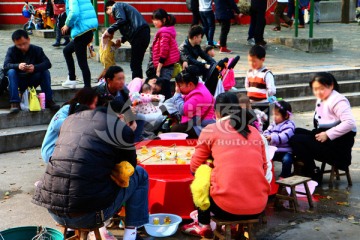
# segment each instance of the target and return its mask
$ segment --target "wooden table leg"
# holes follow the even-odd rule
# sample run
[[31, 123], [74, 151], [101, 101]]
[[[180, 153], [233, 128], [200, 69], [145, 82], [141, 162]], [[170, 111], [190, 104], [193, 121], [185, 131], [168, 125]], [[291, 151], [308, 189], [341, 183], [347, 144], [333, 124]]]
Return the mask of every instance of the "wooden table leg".
[[310, 208], [313, 208], [313, 203], [311, 194], [309, 190], [307, 182], [303, 183], [305, 188], [308, 201]]
[[291, 196], [293, 197], [294, 207], [295, 212], [299, 212], [298, 211], [297, 207], [299, 206], [297, 200], [296, 192], [295, 190], [295, 186], [291, 186]]

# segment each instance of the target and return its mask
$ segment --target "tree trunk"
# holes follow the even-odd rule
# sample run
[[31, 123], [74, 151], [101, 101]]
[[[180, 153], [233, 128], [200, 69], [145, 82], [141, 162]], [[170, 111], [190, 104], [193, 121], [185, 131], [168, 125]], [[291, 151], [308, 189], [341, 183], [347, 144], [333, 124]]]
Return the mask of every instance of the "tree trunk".
[[347, 24], [349, 23], [350, 15], [350, 0], [342, 0], [341, 19], [341, 23], [345, 23]]

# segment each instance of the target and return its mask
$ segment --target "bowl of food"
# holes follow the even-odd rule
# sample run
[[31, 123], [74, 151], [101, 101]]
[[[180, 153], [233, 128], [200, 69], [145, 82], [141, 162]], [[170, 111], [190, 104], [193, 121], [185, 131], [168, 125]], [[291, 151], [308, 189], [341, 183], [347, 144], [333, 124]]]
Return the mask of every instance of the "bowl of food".
[[185, 133], [175, 132], [170, 132], [168, 133], [163, 133], [158, 135], [158, 137], [162, 140], [183, 140], [187, 138], [188, 136], [189, 135]]
[[182, 218], [179, 216], [174, 214], [162, 213], [158, 213], [156, 214], [151, 214], [149, 217], [149, 223], [148, 223], [144, 225], [146, 232], [150, 235], [154, 237], [167, 237], [172, 235], [175, 234], [177, 230], [179, 225], [182, 221]]

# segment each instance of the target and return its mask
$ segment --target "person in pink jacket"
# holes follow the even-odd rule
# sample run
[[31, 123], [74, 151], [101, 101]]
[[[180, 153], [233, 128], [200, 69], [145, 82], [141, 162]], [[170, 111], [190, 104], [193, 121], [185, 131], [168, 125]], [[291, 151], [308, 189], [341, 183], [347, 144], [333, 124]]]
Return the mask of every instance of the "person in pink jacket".
[[[161, 77], [170, 81], [174, 70], [174, 64], [180, 61], [180, 54], [176, 40], [176, 30], [174, 26], [176, 22], [175, 16], [167, 13], [164, 9], [159, 8], [153, 12], [152, 20], [155, 27], [159, 29], [156, 34], [153, 41], [152, 48], [152, 52], [150, 61], [155, 69], [157, 77]], [[168, 85], [169, 89], [166, 95], [171, 94], [170, 85]]]
[[326, 162], [342, 170], [347, 170], [351, 162], [351, 153], [354, 142], [354, 138], [356, 134], [356, 123], [348, 99], [338, 92], [339, 88], [337, 81], [332, 74], [323, 72], [315, 74], [309, 85], [317, 99], [314, 117], [314, 125], [315, 129], [311, 131], [305, 129], [297, 128], [294, 135], [291, 139], [290, 143], [293, 149], [293, 154], [300, 160], [304, 162], [305, 174], [321, 184], [322, 174], [320, 169], [316, 167], [315, 160]]
[[169, 103], [178, 111], [181, 116], [181, 123], [176, 125], [171, 128], [171, 132], [183, 132], [189, 134], [188, 138], [198, 138], [202, 128], [211, 123], [215, 123], [214, 105], [215, 101], [214, 98], [204, 84], [200, 82], [197, 76], [199, 69], [195, 66], [190, 66], [184, 70], [175, 78], [176, 84], [175, 95], [164, 104], [168, 109]]
[[191, 159], [190, 166], [190, 170], [194, 173], [202, 164], [206, 164], [207, 159], [213, 159], [213, 167], [210, 180], [210, 205], [209, 209], [202, 211], [198, 208], [198, 222], [191, 223], [182, 227], [182, 232], [200, 237], [212, 238], [212, 232], [210, 226], [210, 212], [220, 219], [229, 220], [243, 220], [257, 218], [264, 210], [267, 203], [270, 186], [265, 177], [267, 170], [267, 163], [264, 143], [260, 134], [257, 129], [247, 124], [253, 116], [245, 109], [241, 109], [235, 93], [227, 92], [217, 96], [215, 105], [216, 123], [210, 124], [204, 128], [200, 135], [194, 154]]

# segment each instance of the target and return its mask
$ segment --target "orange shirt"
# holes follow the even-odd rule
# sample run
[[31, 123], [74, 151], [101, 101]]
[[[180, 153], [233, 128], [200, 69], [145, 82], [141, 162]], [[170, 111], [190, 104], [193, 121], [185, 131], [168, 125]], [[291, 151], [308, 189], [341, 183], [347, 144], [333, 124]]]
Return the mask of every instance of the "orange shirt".
[[214, 167], [211, 176], [211, 180], [210, 195], [218, 206], [225, 211], [238, 215], [251, 215], [261, 213], [265, 208], [267, 203], [270, 186], [265, 177], [267, 166], [264, 144], [259, 132], [254, 127], [248, 126], [251, 132], [246, 139], [230, 126], [229, 120], [221, 120], [204, 128], [201, 133], [193, 156], [190, 165], [191, 171], [195, 172], [197, 168], [212, 156], [214, 160]]

